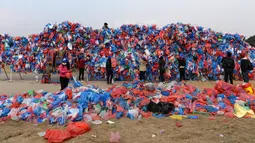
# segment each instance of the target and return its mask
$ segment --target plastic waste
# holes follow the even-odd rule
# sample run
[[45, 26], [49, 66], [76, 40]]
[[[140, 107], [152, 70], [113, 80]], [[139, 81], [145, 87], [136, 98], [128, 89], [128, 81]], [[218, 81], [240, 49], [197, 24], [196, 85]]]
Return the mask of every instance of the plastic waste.
[[182, 124], [180, 122], [176, 122], [176, 127], [179, 127], [177, 128], [182, 127]]
[[76, 137], [77, 136], [85, 133], [91, 130], [90, 126], [85, 122], [72, 122], [70, 123], [69, 123], [66, 129], [68, 131], [72, 137]]
[[242, 105], [241, 105], [237, 103], [234, 104], [234, 108], [235, 114], [234, 115], [239, 118], [241, 118], [245, 116], [245, 115], [254, 116], [254, 114], [253, 109], [252, 111], [249, 107]]
[[178, 115], [171, 115], [170, 118], [176, 120], [181, 120], [186, 117], [188, 116]]
[[[133, 82], [125, 83], [119, 86], [114, 86], [107, 89], [101, 89], [92, 85], [87, 85], [75, 88], [70, 88], [61, 92], [52, 93], [44, 91], [36, 92], [32, 90], [22, 94], [6, 95], [0, 95], [0, 119], [5, 120], [10, 119], [18, 121], [20, 120], [30, 122], [35, 124], [47, 121], [52, 124], [66, 125], [64, 123], [82, 121], [98, 123], [98, 121], [109, 120], [114, 118], [119, 119], [123, 117], [127, 117], [133, 120], [136, 119], [147, 118], [151, 116], [158, 118], [162, 118], [171, 115], [170, 118], [177, 120], [181, 120], [190, 114], [215, 115], [221, 116], [223, 115], [230, 118], [236, 117], [242, 117], [253, 116], [255, 96], [249, 94], [237, 91], [240, 86], [234, 86], [221, 82], [217, 82], [215, 88], [205, 90], [201, 91], [187, 84], [174, 84], [171, 88], [171, 90], [167, 90], [167, 86], [162, 89], [157, 88], [152, 92], [148, 91], [144, 84], [138, 80], [134, 80]], [[162, 91], [170, 92], [168, 96], [163, 96]], [[224, 89], [219, 84], [228, 86], [228, 88]], [[147, 93], [153, 93], [154, 96], [147, 96]], [[227, 94], [225, 93], [231, 90], [231, 94]]]
[[119, 132], [113, 133], [115, 132], [111, 132], [110, 139], [109, 138], [110, 143], [119, 143], [120, 141], [120, 137]]
[[198, 119], [198, 116], [188, 116], [188, 119]]
[[[116, 59], [117, 63], [113, 62], [115, 68], [113, 72], [117, 80], [129, 80], [138, 77], [139, 73], [139, 64], [140, 53], [144, 53], [152, 69], [149, 69], [147, 78], [150, 80], [159, 76], [158, 67], [158, 61], [156, 57], [163, 55], [165, 56], [166, 66], [169, 70], [166, 79], [175, 79], [178, 72], [178, 62], [176, 62], [175, 55], [179, 54], [187, 60], [188, 65], [186, 69], [187, 79], [191, 80], [195, 80], [200, 77], [211, 80], [220, 80], [221, 71], [221, 59], [230, 48], [234, 46], [235, 58], [237, 64], [234, 70], [234, 76], [241, 80], [240, 68], [240, 64], [237, 60], [242, 52], [236, 52], [247, 50], [250, 54], [251, 61], [254, 63], [254, 49], [247, 44], [244, 35], [216, 32], [211, 29], [207, 29], [200, 26], [193, 26], [189, 24], [185, 24], [180, 22], [166, 25], [161, 27], [153, 26], [131, 24], [111, 29], [94, 29], [90, 27], [85, 27], [78, 23], [73, 23], [69, 21], [65, 21], [57, 24], [47, 24], [40, 33], [33, 34], [26, 37], [14, 37], [8, 34], [0, 35], [0, 42], [1, 44], [0, 53], [3, 64], [12, 65], [13, 72], [31, 72], [37, 70], [42, 73], [45, 63], [41, 62], [44, 59], [52, 60], [49, 55], [62, 51], [66, 51], [65, 56], [70, 57], [77, 57], [81, 52], [85, 53], [90, 56], [90, 60], [86, 61], [85, 64], [91, 72], [90, 76], [97, 80], [105, 78], [104, 70], [106, 63], [105, 57], [112, 56]], [[183, 47], [179, 47], [178, 43], [182, 43]], [[74, 54], [70, 51], [74, 51], [78, 54]], [[71, 58], [68, 60], [74, 62]], [[251, 74], [253, 78], [255, 74]], [[143, 51], [141, 47], [144, 47]], [[206, 58], [208, 60], [202, 60]]]
[[110, 124], [115, 124], [115, 122], [108, 120], [107, 123]]
[[37, 133], [39, 137], [44, 137], [46, 134], [46, 132], [39, 132]]
[[62, 142], [65, 140], [69, 139], [70, 137], [71, 139], [71, 135], [68, 131], [64, 130], [60, 130], [52, 129], [51, 130], [47, 130], [45, 135], [44, 136], [45, 139], [48, 139], [49, 142], [57, 143]]
[[99, 120], [96, 120], [91, 122], [92, 124], [99, 125], [103, 123], [103, 122]]

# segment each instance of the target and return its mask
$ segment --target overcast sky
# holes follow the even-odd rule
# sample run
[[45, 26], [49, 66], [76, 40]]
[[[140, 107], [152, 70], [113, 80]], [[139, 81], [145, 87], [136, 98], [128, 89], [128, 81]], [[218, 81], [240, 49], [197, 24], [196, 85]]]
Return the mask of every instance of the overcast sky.
[[68, 20], [74, 22], [78, 22], [85, 26], [90, 26], [94, 28], [101, 28], [104, 22], [108, 22], [110, 27], [117, 27], [123, 24], [127, 24], [131, 23], [136, 24], [156, 24], [160, 26], [172, 23], [180, 22], [203, 26], [218, 31], [232, 33], [239, 33], [248, 36], [255, 35], [255, 0], [0, 0], [0, 34], [7, 33], [16, 36], [26, 36], [33, 33], [40, 33], [47, 23], [51, 23], [60, 22]]

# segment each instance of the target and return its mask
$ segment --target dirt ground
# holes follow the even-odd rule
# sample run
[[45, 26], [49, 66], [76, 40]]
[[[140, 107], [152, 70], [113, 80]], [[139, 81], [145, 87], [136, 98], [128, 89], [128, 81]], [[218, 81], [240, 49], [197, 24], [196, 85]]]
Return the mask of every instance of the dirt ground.
[[[159, 119], [152, 117], [148, 119], [132, 120], [125, 118], [118, 120], [113, 119], [115, 124], [110, 125], [105, 122], [100, 125], [91, 125], [92, 129], [91, 131], [75, 138], [65, 141], [68, 143], [105, 143], [109, 142], [110, 133], [113, 132], [119, 131], [121, 138], [120, 142], [123, 143], [193, 143], [234, 143], [255, 143], [255, 119], [231, 119], [223, 117], [218, 117], [214, 120], [209, 120], [209, 116], [199, 116], [199, 118], [195, 120], [186, 119], [179, 121], [183, 126], [179, 128], [174, 125], [178, 122], [167, 117], [165, 118]], [[8, 121], [0, 123], [0, 143], [44, 143], [48, 141], [43, 138], [38, 136], [36, 132], [42, 132], [50, 128], [64, 128], [64, 126], [58, 126], [56, 125], [52, 126], [46, 123], [37, 125], [21, 121]], [[10, 95], [27, 91], [31, 89], [36, 90], [42, 89], [46, 91], [54, 92], [59, 90], [59, 84], [46, 84], [34, 83], [32, 75], [23, 75], [24, 80], [19, 80], [19, 75], [14, 75], [12, 82], [6, 81], [4, 75], [0, 75], [0, 94], [6, 94]], [[214, 86], [215, 82], [188, 82], [191, 84], [201, 89]], [[89, 83], [106, 89], [109, 86], [102, 81], [94, 81]], [[123, 82], [117, 82], [116, 86]], [[53, 77], [54, 80], [57, 80], [57, 77]], [[155, 138], [151, 136], [155, 134]], [[235, 82], [236, 84], [242, 82]]]

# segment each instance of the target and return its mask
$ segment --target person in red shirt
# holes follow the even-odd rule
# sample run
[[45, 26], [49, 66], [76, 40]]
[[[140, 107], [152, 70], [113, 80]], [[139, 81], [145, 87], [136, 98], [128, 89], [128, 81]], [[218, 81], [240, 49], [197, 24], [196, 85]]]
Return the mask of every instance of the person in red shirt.
[[85, 60], [81, 57], [80, 57], [78, 62], [79, 74], [79, 81], [84, 80], [84, 76], [85, 66]]
[[67, 73], [70, 73], [70, 71], [67, 66], [68, 61], [66, 60], [68, 59], [63, 59], [62, 63], [58, 68], [59, 75], [60, 77], [61, 91], [63, 90], [68, 86], [69, 82], [69, 78], [67, 77]]

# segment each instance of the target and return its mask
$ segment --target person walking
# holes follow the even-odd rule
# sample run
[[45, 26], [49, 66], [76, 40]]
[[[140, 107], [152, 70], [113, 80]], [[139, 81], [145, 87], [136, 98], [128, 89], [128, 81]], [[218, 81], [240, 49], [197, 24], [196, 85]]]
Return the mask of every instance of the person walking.
[[233, 72], [235, 65], [234, 59], [232, 58], [232, 54], [231, 52], [227, 52], [227, 57], [224, 57], [222, 60], [222, 66], [224, 70], [224, 81], [227, 82], [230, 80], [230, 83], [233, 84]]
[[140, 79], [141, 81], [145, 81], [146, 68], [147, 62], [146, 58], [143, 56], [140, 60], [140, 68], [139, 66], [140, 74]]
[[178, 59], [178, 65], [180, 77], [180, 81], [186, 80], [185, 79], [185, 73], [186, 59], [185, 61], [184, 57], [180, 56]]
[[249, 81], [249, 76], [248, 75], [250, 70], [253, 70], [253, 66], [248, 57], [248, 53], [247, 52], [241, 60], [241, 70], [243, 79], [245, 83], [248, 83]]
[[159, 59], [159, 68], [160, 74], [159, 78], [160, 82], [164, 82], [165, 80], [164, 81], [165, 67], [165, 62], [163, 57], [162, 55]]
[[68, 86], [69, 82], [69, 77], [66, 75], [70, 72], [67, 66], [68, 61], [66, 60], [68, 59], [63, 59], [62, 63], [58, 68], [60, 78], [61, 90], [61, 91], [63, 90]]
[[85, 65], [85, 61], [82, 56], [79, 58], [78, 64], [79, 72], [79, 81], [83, 80], [81, 81], [83, 81], [84, 79]]
[[109, 56], [106, 63], [106, 72], [107, 76], [106, 74], [107, 78], [107, 84], [112, 84], [113, 72], [112, 68], [111, 57]]

